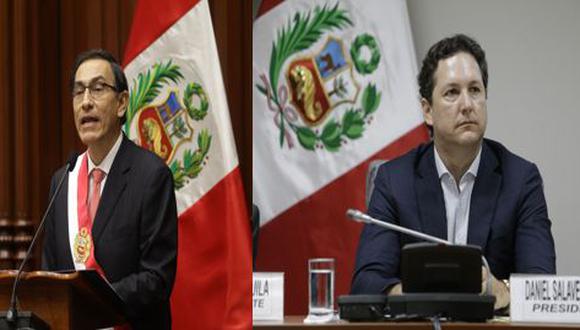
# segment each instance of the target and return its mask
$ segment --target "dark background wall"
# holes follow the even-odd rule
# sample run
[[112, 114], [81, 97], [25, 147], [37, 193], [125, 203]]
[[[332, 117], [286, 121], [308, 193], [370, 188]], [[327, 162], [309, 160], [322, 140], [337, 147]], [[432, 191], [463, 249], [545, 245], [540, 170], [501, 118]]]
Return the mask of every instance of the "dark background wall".
[[[0, 0], [0, 269], [14, 268], [22, 258], [48, 202], [48, 191], [52, 173], [65, 162], [68, 154], [71, 150], [84, 151], [73, 124], [72, 102], [68, 87], [70, 72], [75, 56], [80, 52], [90, 48], [106, 48], [122, 61], [125, 44], [128, 38], [136, 0]], [[251, 32], [252, 2], [245, 1], [209, 0], [235, 137], [248, 205], [251, 200], [251, 82]], [[30, 268], [39, 266], [40, 249], [37, 248]]]

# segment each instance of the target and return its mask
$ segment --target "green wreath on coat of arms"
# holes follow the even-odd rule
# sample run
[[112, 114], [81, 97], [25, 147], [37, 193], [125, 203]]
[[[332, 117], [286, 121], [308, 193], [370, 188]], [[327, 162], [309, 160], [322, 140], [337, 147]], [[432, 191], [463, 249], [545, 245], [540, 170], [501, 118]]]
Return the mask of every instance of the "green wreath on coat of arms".
[[[169, 166], [173, 174], [175, 189], [180, 189], [191, 179], [196, 178], [205, 166], [211, 144], [212, 137], [208, 129], [201, 129], [197, 136], [197, 148], [185, 150], [181, 159], [174, 159], [175, 152], [180, 145], [187, 140], [187, 135], [193, 136], [193, 131], [187, 123], [188, 118], [195, 121], [200, 121], [205, 118], [209, 110], [209, 101], [201, 84], [194, 82], [187, 83], [180, 103], [175, 91], [171, 91], [165, 104], [154, 106], [150, 105], [162, 91], [163, 87], [171, 82], [176, 84], [185, 79], [179, 66], [169, 60], [165, 63], [160, 62], [153, 65], [146, 72], [141, 72], [134, 81], [130, 92], [128, 108], [126, 114], [125, 131], [129, 132], [131, 124], [138, 116], [140, 121], [147, 110], [152, 116], [143, 120], [143, 131], [159, 133], [154, 137], [165, 135], [166, 146], [161, 143], [159, 137], [156, 142], [152, 137], [150, 146], [144, 146], [158, 154], [162, 158], [169, 162]], [[167, 147], [173, 149], [169, 157]], [[199, 101], [194, 106], [194, 96]], [[138, 121], [138, 130], [141, 123]], [[176, 140], [178, 143], [169, 143]]]
[[[342, 144], [349, 140], [353, 140], [362, 137], [366, 126], [371, 123], [373, 113], [377, 110], [380, 103], [381, 95], [374, 84], [368, 82], [360, 98], [360, 107], [352, 106], [339, 116], [324, 121], [328, 114], [320, 111], [325, 100], [317, 97], [325, 87], [321, 82], [317, 84], [318, 91], [312, 86], [316, 84], [316, 77], [322, 77], [319, 69], [321, 64], [317, 62], [326, 59], [321, 56], [294, 60], [289, 67], [287, 76], [288, 86], [279, 83], [283, 66], [290, 57], [309, 48], [319, 41], [325, 32], [342, 29], [353, 24], [346, 10], [339, 9], [337, 3], [331, 8], [327, 6], [315, 8], [313, 13], [296, 13], [291, 21], [277, 33], [277, 38], [273, 43], [270, 61], [269, 78], [263, 73], [260, 77], [263, 84], [256, 84], [257, 89], [266, 96], [269, 109], [275, 113], [274, 121], [279, 129], [279, 143], [281, 147], [286, 143], [292, 148], [292, 136], [296, 137], [300, 145], [307, 150], [325, 149], [334, 152], [339, 151]], [[375, 38], [366, 32], [357, 36], [352, 43], [349, 53], [356, 71], [361, 75], [368, 75], [376, 70], [380, 62], [380, 50]], [[340, 96], [346, 94], [346, 84], [343, 78], [348, 78], [348, 74], [338, 77], [333, 73], [328, 80], [335, 79], [329, 84], [333, 90], [323, 92], [326, 98], [333, 94]], [[302, 125], [297, 121], [298, 116], [292, 107], [287, 104], [288, 94], [292, 95], [294, 107], [302, 107], [301, 115], [306, 125]], [[343, 42], [335, 38], [329, 38], [325, 47], [339, 49]], [[359, 94], [358, 90], [350, 103], [355, 104]], [[346, 102], [337, 102], [335, 106], [328, 102], [327, 109]], [[325, 121], [321, 129], [315, 126]], [[305, 93], [310, 86], [310, 94]], [[352, 80], [351, 85], [357, 83]]]

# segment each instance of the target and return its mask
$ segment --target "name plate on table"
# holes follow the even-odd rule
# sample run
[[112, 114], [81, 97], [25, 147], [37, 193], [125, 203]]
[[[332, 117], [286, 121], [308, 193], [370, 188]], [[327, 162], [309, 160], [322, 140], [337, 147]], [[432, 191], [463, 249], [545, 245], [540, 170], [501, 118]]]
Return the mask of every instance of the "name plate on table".
[[512, 274], [510, 278], [510, 316], [512, 322], [538, 322], [561, 323], [580, 323], [580, 276], [572, 276], [538, 275], [522, 274]]
[[284, 300], [284, 273], [278, 272], [253, 272], [253, 320], [283, 320], [284, 318], [283, 308]]

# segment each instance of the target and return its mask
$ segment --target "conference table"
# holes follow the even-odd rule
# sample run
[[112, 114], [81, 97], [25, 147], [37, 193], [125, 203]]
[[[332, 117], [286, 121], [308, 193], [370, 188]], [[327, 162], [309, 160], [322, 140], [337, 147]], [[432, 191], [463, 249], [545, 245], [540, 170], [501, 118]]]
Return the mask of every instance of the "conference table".
[[[363, 322], [357, 323], [339, 320], [324, 324], [303, 324], [304, 316], [286, 316], [283, 321], [253, 321], [253, 328], [260, 330], [289, 330], [294, 329], [317, 330], [367, 330], [390, 329], [419, 330], [424, 330], [433, 329], [431, 322]], [[451, 322], [441, 322], [441, 329], [465, 330], [484, 329], [501, 330], [499, 329], [514, 330], [523, 330], [548, 329], [552, 330], [563, 329], [580, 329], [580, 324], [557, 324], [535, 323], [511, 323], [508, 318], [499, 318], [483, 323]]]

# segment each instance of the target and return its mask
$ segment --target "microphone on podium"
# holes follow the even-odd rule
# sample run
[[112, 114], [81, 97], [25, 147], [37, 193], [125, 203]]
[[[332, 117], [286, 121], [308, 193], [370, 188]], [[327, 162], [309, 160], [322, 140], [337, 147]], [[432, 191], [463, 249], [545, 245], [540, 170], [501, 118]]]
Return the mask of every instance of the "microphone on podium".
[[23, 272], [23, 269], [30, 256], [36, 240], [44, 225], [45, 220], [53, 205], [57, 195], [59, 194], [62, 185], [69, 172], [73, 170], [77, 159], [79, 155], [77, 152], [71, 152], [69, 155], [64, 172], [51, 198], [44, 214], [33, 237], [25, 256], [19, 267], [16, 277], [13, 283], [11, 294], [9, 309], [6, 313], [6, 321], [9, 323], [14, 324], [18, 321], [17, 299], [17, 290], [19, 282]]

